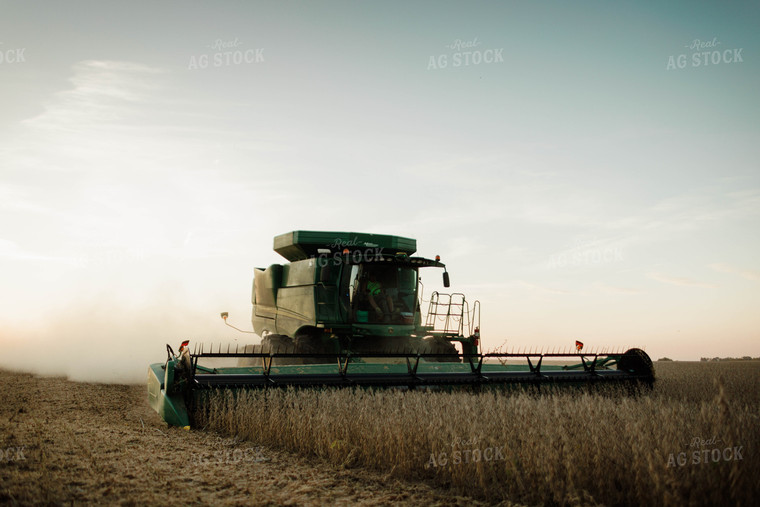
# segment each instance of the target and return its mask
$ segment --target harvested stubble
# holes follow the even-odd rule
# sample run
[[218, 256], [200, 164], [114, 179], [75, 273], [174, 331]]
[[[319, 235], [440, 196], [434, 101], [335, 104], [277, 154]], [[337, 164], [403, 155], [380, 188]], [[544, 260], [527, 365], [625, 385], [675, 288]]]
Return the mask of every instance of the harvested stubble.
[[[457, 492], [493, 501], [506, 500], [531, 503], [634, 505], [734, 504], [753, 505], [760, 490], [756, 479], [760, 463], [757, 445], [760, 440], [760, 362], [713, 363], [657, 363], [659, 379], [653, 392], [632, 396], [610, 391], [589, 393], [579, 390], [538, 395], [522, 392], [451, 393], [447, 392], [346, 390], [264, 390], [207, 392], [195, 415], [196, 424], [258, 443], [321, 457], [348, 466], [367, 466], [448, 486]], [[705, 464], [704, 450], [721, 449], [721, 459], [713, 463], [711, 451]], [[676, 461], [679, 453], [686, 453], [688, 463], [681, 465]], [[701, 462], [694, 464], [694, 451], [698, 451]]]

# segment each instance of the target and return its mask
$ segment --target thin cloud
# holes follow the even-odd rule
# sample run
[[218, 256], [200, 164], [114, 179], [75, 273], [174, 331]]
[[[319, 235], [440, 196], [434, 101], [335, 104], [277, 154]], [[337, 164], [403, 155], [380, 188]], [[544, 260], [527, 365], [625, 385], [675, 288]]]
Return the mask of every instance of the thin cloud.
[[719, 272], [738, 275], [748, 280], [756, 281], [760, 281], [760, 271], [754, 270], [748, 270], [737, 268], [733, 266], [723, 263], [715, 263], [708, 266], [712, 269]]
[[105, 124], [118, 125], [134, 113], [135, 104], [148, 102], [160, 86], [155, 78], [162, 70], [130, 62], [106, 61], [82, 61], [72, 67], [73, 74], [69, 81], [73, 87], [57, 93], [54, 97], [54, 103], [48, 106], [45, 112], [21, 123], [37, 128], [55, 131], [75, 132], [97, 124], [100, 128]]
[[659, 273], [648, 273], [648, 278], [664, 283], [681, 286], [709, 288], [716, 288], [717, 284], [712, 284], [684, 277], [675, 277], [663, 275]]
[[[214, 244], [218, 237], [202, 231], [215, 229], [220, 223], [236, 229], [236, 218], [278, 202], [292, 202], [293, 191], [308, 191], [305, 183], [285, 181], [280, 173], [271, 182], [261, 178], [247, 180], [249, 172], [236, 171], [234, 161], [209, 168], [209, 162], [231, 151], [223, 147], [254, 136], [224, 128], [214, 130], [214, 124], [196, 116], [209, 108], [199, 108], [170, 85], [172, 76], [163, 70], [132, 62], [85, 60], [71, 66], [70, 86], [50, 96], [42, 113], [22, 121], [7, 143], [7, 165], [15, 169], [0, 186], [0, 219], [4, 224], [3, 236], [12, 243], [0, 244], [0, 257], [7, 259], [65, 262], [77, 265], [102, 255], [110, 257], [113, 250], [134, 248], [148, 252], [172, 254], [194, 249], [192, 256], [215, 256], [229, 251], [229, 247]], [[255, 151], [255, 145], [245, 144], [247, 151]], [[187, 114], [197, 115], [188, 123]]]
[[23, 251], [16, 242], [0, 238], [0, 258], [19, 260], [44, 260], [49, 259], [49, 257], [28, 252]]
[[559, 295], [563, 295], [572, 294], [571, 291], [562, 290], [531, 283], [523, 281], [519, 281], [520, 285], [533, 291], [538, 292]]
[[627, 295], [640, 294], [643, 292], [637, 289], [625, 287], [611, 286], [604, 284], [596, 284], [596, 288], [603, 292], [610, 294], [625, 294]]

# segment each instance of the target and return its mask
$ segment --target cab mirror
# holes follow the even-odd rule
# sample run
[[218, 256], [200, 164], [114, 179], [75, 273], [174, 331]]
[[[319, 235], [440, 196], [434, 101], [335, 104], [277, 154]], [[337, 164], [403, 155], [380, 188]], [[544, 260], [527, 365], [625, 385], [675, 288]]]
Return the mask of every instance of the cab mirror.
[[443, 274], [443, 286], [446, 288], [450, 287], [450, 280], [449, 275], [447, 271], [444, 271]]

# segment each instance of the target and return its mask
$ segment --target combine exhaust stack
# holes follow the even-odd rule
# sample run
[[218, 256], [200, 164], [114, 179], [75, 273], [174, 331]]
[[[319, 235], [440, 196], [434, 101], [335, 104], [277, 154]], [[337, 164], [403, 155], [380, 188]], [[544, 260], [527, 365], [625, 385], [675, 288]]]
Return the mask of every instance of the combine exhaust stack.
[[[226, 350], [197, 347], [191, 354], [185, 341], [176, 355], [167, 344], [168, 361], [149, 366], [148, 389], [150, 404], [170, 425], [190, 428], [188, 409], [198, 391], [210, 388], [331, 387], [371, 387], [428, 388], [609, 384], [651, 385], [655, 376], [650, 358], [640, 348], [617, 353], [581, 353], [583, 344], [576, 342], [577, 352], [553, 353], [534, 352], [486, 353], [480, 352], [480, 305], [461, 294], [431, 293], [425, 319], [420, 309], [423, 298], [420, 271], [429, 268], [443, 268], [443, 286], [450, 286], [449, 274], [438, 256], [433, 260], [414, 256], [417, 241], [407, 238], [359, 233], [297, 231], [275, 237], [275, 250], [291, 262], [255, 270], [252, 299], [254, 332], [262, 337], [261, 345]], [[235, 360], [236, 365], [211, 367], [225, 360]], [[221, 314], [227, 326], [228, 313]]]

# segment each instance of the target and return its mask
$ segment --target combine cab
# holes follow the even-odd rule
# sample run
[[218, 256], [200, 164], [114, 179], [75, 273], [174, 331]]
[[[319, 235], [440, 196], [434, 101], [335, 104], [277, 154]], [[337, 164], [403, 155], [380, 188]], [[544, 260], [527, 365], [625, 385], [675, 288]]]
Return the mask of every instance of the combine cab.
[[[255, 331], [263, 339], [260, 347], [249, 346], [246, 351], [272, 351], [302, 354], [301, 358], [292, 358], [291, 362], [313, 363], [322, 358], [308, 356], [303, 354], [378, 353], [419, 353], [449, 355], [438, 360], [458, 361], [456, 342], [461, 343], [465, 354], [477, 353], [477, 312], [470, 314], [468, 304], [461, 295], [453, 305], [450, 295], [445, 299], [434, 293], [437, 315], [445, 314], [450, 322], [456, 321], [459, 325], [438, 329], [430, 318], [423, 324], [420, 309], [420, 270], [431, 268], [443, 269], [444, 285], [448, 287], [448, 274], [439, 259], [433, 260], [413, 256], [416, 250], [416, 240], [401, 237], [358, 233], [332, 233], [305, 231], [296, 231], [275, 237], [273, 249], [291, 262], [284, 265], [277, 264], [255, 271], [252, 301], [253, 305], [252, 323]], [[241, 361], [240, 365], [251, 365], [251, 359]], [[283, 358], [274, 362], [282, 364]]]
[[[432, 293], [423, 320], [421, 270], [442, 269], [443, 287], [449, 287], [449, 274], [438, 256], [434, 260], [415, 256], [415, 239], [377, 234], [296, 231], [275, 237], [273, 249], [290, 262], [254, 270], [252, 323], [254, 331], [262, 337], [261, 344], [231, 350], [196, 348], [192, 354], [184, 342], [177, 355], [167, 344], [168, 361], [149, 366], [148, 388], [151, 405], [170, 424], [189, 428], [190, 422], [186, 406], [197, 390], [210, 387], [361, 386], [399, 386], [409, 388], [428, 386], [579, 383], [606, 382], [642, 383], [651, 385], [655, 376], [650, 358], [638, 348], [622, 353], [589, 354], [577, 353], [480, 353], [480, 304], [468, 301], [462, 293]], [[208, 365], [224, 359], [237, 364], [213, 368]]]

